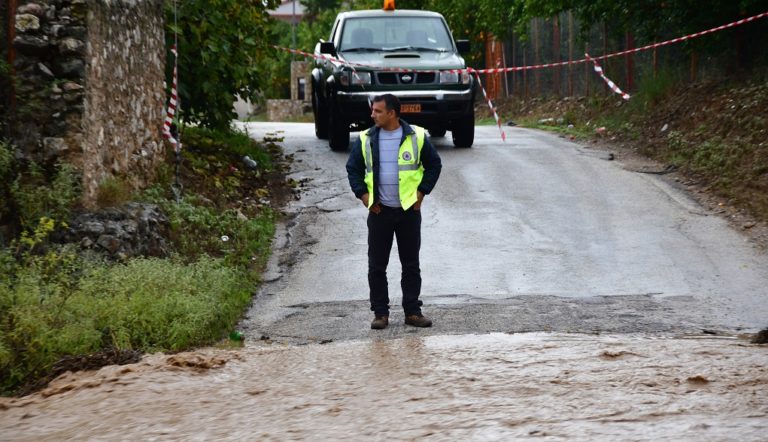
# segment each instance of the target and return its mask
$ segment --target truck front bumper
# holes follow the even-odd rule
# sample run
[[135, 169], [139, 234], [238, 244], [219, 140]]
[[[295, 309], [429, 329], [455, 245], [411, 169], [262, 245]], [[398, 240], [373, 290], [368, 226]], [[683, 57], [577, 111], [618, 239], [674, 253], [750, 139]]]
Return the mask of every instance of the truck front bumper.
[[451, 127], [454, 122], [473, 114], [474, 110], [474, 92], [472, 88], [463, 90], [425, 90], [403, 91], [356, 91], [352, 92], [342, 91], [337, 91], [338, 112], [345, 121], [365, 128], [373, 123], [370, 118], [370, 105], [375, 96], [387, 93], [397, 96], [402, 104], [420, 104], [421, 111], [417, 113], [402, 112], [401, 117], [408, 122], [427, 127]]

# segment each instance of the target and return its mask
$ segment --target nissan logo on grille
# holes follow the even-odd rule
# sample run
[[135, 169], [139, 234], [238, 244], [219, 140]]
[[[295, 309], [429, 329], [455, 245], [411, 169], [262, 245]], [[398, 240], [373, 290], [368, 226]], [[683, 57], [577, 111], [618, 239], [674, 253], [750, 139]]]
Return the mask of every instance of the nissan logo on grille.
[[402, 74], [401, 77], [401, 81], [405, 83], [409, 83], [412, 81], [413, 77], [409, 74]]

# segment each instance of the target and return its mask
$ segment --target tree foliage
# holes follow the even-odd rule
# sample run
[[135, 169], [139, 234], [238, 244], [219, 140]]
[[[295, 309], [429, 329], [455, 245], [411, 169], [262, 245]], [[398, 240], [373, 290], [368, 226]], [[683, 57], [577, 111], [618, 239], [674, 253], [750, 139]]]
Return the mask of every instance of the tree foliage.
[[[10, 76], [11, 66], [6, 62], [7, 58], [9, 45], [7, 39], [7, 34], [4, 27], [0, 32], [0, 138], [9, 136], [7, 124], [10, 117], [10, 95], [12, 82]], [[8, 4], [4, 1], [0, 3], [0, 20], [6, 20]]]
[[313, 20], [321, 13], [325, 11], [333, 10], [337, 10], [341, 4], [341, 0], [301, 0], [300, 3], [304, 6], [305, 10], [305, 14]]
[[[290, 63], [294, 60], [303, 60], [304, 57], [280, 50], [270, 49], [269, 56], [261, 60], [259, 64], [259, 70], [264, 73], [262, 85], [263, 94], [267, 98], [287, 98], [290, 93]], [[317, 42], [321, 39], [328, 40], [338, 9], [326, 9], [296, 24], [296, 49], [312, 53]], [[273, 44], [283, 47], [293, 47], [292, 31], [294, 32], [291, 24], [283, 22], [275, 22], [270, 31], [268, 38]]]
[[[615, 36], [623, 36], [628, 31], [645, 44], [665, 38], [684, 35], [703, 30], [763, 12], [767, 9], [765, 0], [736, 0], [732, 1], [712, 0], [421, 0], [412, 0], [403, 4], [419, 4], [421, 8], [440, 12], [445, 16], [456, 38], [465, 38], [473, 42], [474, 53], [482, 52], [482, 43], [489, 32], [502, 39], [509, 37], [512, 31], [525, 40], [532, 18], [548, 18], [570, 11], [581, 27], [581, 36], [586, 37], [595, 25], [607, 24], [609, 32]], [[761, 45], [750, 45], [746, 43], [758, 39], [768, 43], [768, 34], [763, 27], [753, 25], [743, 27], [731, 33], [719, 33], [704, 39], [687, 42], [687, 47], [712, 53], [736, 52], [739, 64], [745, 65], [765, 55], [758, 49]]]
[[727, 2], [720, 0], [426, 0], [421, 2], [425, 8], [443, 13], [455, 30], [463, 31], [465, 38], [485, 32], [491, 32], [503, 36], [513, 29], [524, 34], [532, 18], [548, 18], [560, 13], [571, 11], [585, 30], [597, 23], [609, 23], [616, 33], [632, 32], [644, 38], [653, 39], [662, 35], [680, 35], [702, 30], [765, 11], [765, 0], [739, 0]]
[[[275, 8], [280, 3], [276, 0], [186, 0], [167, 3], [167, 38], [169, 45], [173, 43], [175, 35], [178, 34], [179, 91], [182, 116], [187, 122], [196, 122], [211, 128], [221, 129], [228, 127], [234, 115], [232, 105], [237, 95], [244, 98], [256, 99], [261, 82], [257, 62], [268, 54], [270, 42], [263, 37], [274, 25], [266, 10]], [[173, 63], [169, 63], [169, 78]], [[174, 7], [178, 8], [176, 17]]]
[[[290, 89], [290, 61], [303, 58], [286, 52], [272, 49], [269, 44], [292, 47], [294, 31], [296, 49], [312, 52], [319, 38], [327, 39], [336, 14], [342, 10], [381, 9], [382, 0], [301, 0], [307, 16], [292, 29], [292, 24], [271, 20], [266, 11], [278, 7], [278, 0], [188, 0], [176, 2], [179, 8], [178, 27], [173, 23], [173, 3], [168, 2], [168, 39], [172, 40], [174, 30], [180, 33], [180, 92], [184, 118], [214, 128], [227, 126], [232, 116], [232, 103], [236, 95], [256, 101], [262, 98], [286, 98]], [[609, 30], [617, 35], [629, 32], [646, 41], [652, 41], [664, 36], [682, 35], [762, 12], [765, 0], [738, 0], [727, 2], [720, 0], [398, 0], [397, 8], [432, 10], [442, 13], [447, 19], [456, 39], [469, 39], [473, 44], [473, 53], [468, 57], [471, 65], [482, 57], [482, 45], [489, 32], [504, 40], [513, 31], [524, 37], [533, 18], [547, 18], [570, 10], [582, 27], [583, 35], [597, 23], [610, 23]], [[694, 43], [718, 49], [718, 37]]]

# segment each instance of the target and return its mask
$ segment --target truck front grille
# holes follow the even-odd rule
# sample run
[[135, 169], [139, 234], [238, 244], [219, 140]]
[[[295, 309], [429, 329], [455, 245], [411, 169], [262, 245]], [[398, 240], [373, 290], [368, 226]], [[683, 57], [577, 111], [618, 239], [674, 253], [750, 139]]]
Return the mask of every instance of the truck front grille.
[[395, 84], [399, 84], [397, 78], [397, 74], [393, 72], [379, 72], [377, 74], [378, 84], [385, 84], [390, 85]]
[[435, 83], [437, 78], [436, 73], [432, 72], [377, 72], [376, 75], [377, 83], [383, 85], [399, 85], [422, 84], [431, 84]]
[[433, 72], [425, 72], [421, 73], [418, 73], [416, 77], [416, 83], [423, 84], [430, 84], [435, 83], [436, 78], [436, 74]]

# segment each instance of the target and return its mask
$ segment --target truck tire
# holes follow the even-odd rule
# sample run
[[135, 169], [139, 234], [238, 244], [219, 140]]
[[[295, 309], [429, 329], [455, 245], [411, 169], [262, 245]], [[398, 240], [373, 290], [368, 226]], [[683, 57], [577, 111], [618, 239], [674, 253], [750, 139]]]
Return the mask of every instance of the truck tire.
[[334, 116], [333, 110], [329, 109], [328, 116], [328, 139], [331, 150], [336, 151], [343, 151], [348, 149], [350, 141], [350, 133], [349, 126], [338, 118]]
[[328, 116], [326, 115], [326, 111], [315, 91], [318, 89], [313, 88], [312, 99], [312, 106], [314, 118], [314, 125], [316, 137], [319, 139], [328, 139]]
[[465, 116], [455, 123], [452, 132], [453, 143], [455, 147], [462, 148], [467, 148], [472, 147], [474, 140], [475, 122], [474, 113], [471, 115]]
[[429, 131], [430, 136], [436, 138], [440, 138], [445, 136], [447, 130], [443, 127], [438, 127], [440, 128], [430, 128]]

